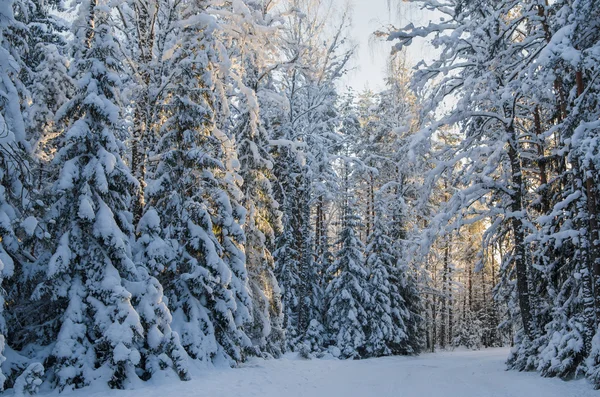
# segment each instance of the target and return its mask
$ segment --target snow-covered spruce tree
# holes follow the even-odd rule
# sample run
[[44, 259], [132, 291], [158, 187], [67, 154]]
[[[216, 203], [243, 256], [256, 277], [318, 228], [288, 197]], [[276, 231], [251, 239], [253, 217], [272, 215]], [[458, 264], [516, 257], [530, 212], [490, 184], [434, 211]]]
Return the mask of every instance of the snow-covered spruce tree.
[[[395, 314], [404, 318], [405, 330], [407, 337], [399, 353], [404, 354], [418, 354], [424, 346], [423, 311], [422, 282], [423, 264], [419, 255], [415, 255], [419, 242], [415, 232], [415, 226], [426, 219], [430, 211], [425, 205], [419, 208], [422, 179], [427, 167], [426, 163], [422, 158], [422, 148], [410, 148], [416, 127], [417, 109], [415, 94], [409, 89], [411, 75], [406, 68], [406, 61], [400, 52], [389, 57], [385, 90], [377, 94], [372, 105], [367, 104], [366, 110], [367, 115], [366, 122], [361, 120], [362, 128], [368, 132], [364, 137], [363, 147], [369, 147], [369, 151], [365, 153], [364, 161], [377, 169], [374, 180], [369, 180], [369, 195], [373, 206], [377, 202], [371, 189], [380, 186], [378, 194], [384, 213], [385, 227], [393, 245], [395, 264], [390, 270], [389, 276], [392, 284], [399, 289], [399, 293], [389, 295], [393, 299], [398, 297], [403, 300], [391, 306], [400, 308], [404, 306], [408, 312]], [[361, 111], [360, 118], [364, 117]]]
[[275, 3], [265, 3], [252, 0], [247, 0], [223, 6], [221, 28], [224, 32], [223, 39], [229, 41], [229, 57], [235, 66], [231, 68], [236, 98], [240, 103], [232, 107], [232, 130], [235, 137], [240, 166], [239, 174], [243, 181], [241, 188], [243, 195], [241, 203], [247, 210], [244, 232], [246, 236], [245, 251], [253, 311], [253, 320], [247, 331], [256, 349], [265, 354], [280, 356], [285, 348], [281, 295], [277, 280], [274, 275], [274, 264], [271, 252], [274, 246], [275, 235], [281, 227], [280, 213], [271, 186], [273, 162], [269, 149], [268, 133], [261, 116], [261, 98], [274, 94], [272, 87], [266, 84], [277, 65], [274, 43], [277, 35], [277, 29], [271, 26], [274, 22], [269, 12]]
[[[311, 321], [321, 322], [320, 304], [322, 295], [320, 287], [320, 277], [314, 264], [313, 249], [313, 235], [311, 231], [309, 197], [310, 188], [309, 181], [306, 177], [306, 166], [301, 165], [296, 153], [290, 147], [278, 149], [277, 156], [278, 167], [274, 171], [282, 177], [279, 181], [282, 191], [283, 230], [277, 241], [277, 248], [274, 252], [276, 263], [276, 275], [282, 289], [282, 295], [284, 310], [284, 318], [288, 346], [292, 351], [304, 345], [303, 339]], [[286, 162], [281, 161], [282, 157], [288, 158]]]
[[[51, 254], [49, 247], [53, 244], [46, 233], [47, 226], [44, 221], [47, 200], [52, 183], [56, 178], [58, 170], [50, 163], [57, 148], [56, 141], [51, 141], [62, 131], [55, 121], [57, 112], [73, 94], [74, 84], [68, 73], [68, 45], [65, 32], [69, 29], [56, 12], [65, 10], [60, 0], [40, 1], [20, 1], [15, 4], [15, 17], [24, 28], [20, 35], [24, 46], [19, 53], [21, 67], [20, 78], [22, 82], [22, 97], [21, 105], [25, 126], [26, 137], [31, 147], [29, 163], [30, 175], [30, 195], [29, 215], [26, 219], [27, 228], [20, 238], [29, 255], [26, 261], [20, 261], [15, 280], [10, 291], [13, 308], [9, 326], [15, 330], [15, 346], [20, 349], [30, 342], [44, 344], [49, 342], [51, 323], [46, 321], [52, 316], [51, 302], [44, 300], [32, 302], [31, 295], [36, 285], [45, 278], [45, 270], [43, 265]], [[32, 312], [40, 312], [39, 316], [27, 315]]]
[[[4, 317], [6, 280], [13, 275], [16, 257], [21, 249], [17, 232], [19, 219], [22, 215], [24, 192], [28, 176], [26, 172], [26, 156], [27, 146], [24, 121], [20, 106], [21, 99], [17, 88], [20, 84], [19, 79], [20, 64], [14, 56], [16, 50], [14, 42], [16, 31], [23, 27], [14, 19], [13, 8], [13, 1], [4, 1], [0, 7], [0, 366], [5, 360], [4, 353], [7, 329]], [[4, 389], [6, 376], [0, 368], [0, 391]]]
[[52, 140], [61, 132], [55, 124], [55, 116], [60, 107], [70, 99], [74, 92], [74, 84], [68, 73], [68, 62], [63, 52], [64, 48], [52, 43], [48, 44], [38, 44], [40, 61], [32, 72], [31, 80], [28, 89], [32, 102], [27, 111], [28, 115], [28, 135], [33, 147], [33, 153], [39, 165], [37, 179], [35, 183], [36, 189], [44, 189], [43, 182], [52, 173], [49, 169], [52, 156], [51, 152], [56, 148]]
[[415, 260], [414, 247], [418, 246], [414, 235], [411, 235], [409, 221], [414, 216], [415, 211], [411, 212], [406, 202], [408, 198], [413, 197], [415, 187], [409, 176], [414, 169], [404, 173], [406, 169], [399, 160], [397, 167], [398, 183], [390, 182], [382, 187], [380, 194], [388, 193], [382, 199], [385, 203], [385, 211], [387, 215], [386, 230], [391, 239], [395, 263], [389, 272], [390, 283], [394, 289], [390, 296], [393, 310], [394, 318], [402, 320], [406, 337], [405, 341], [399, 347], [395, 354], [413, 355], [419, 354], [424, 347], [424, 336], [423, 323], [424, 301], [421, 290], [422, 285], [419, 279], [421, 270]]
[[[302, 260], [302, 246], [298, 238], [298, 234], [300, 222], [299, 214], [296, 208], [297, 201], [294, 196], [289, 196], [285, 193], [297, 188], [296, 179], [298, 168], [295, 157], [288, 148], [278, 148], [276, 154], [276, 164], [275, 173], [280, 177], [276, 179], [278, 183], [279, 200], [282, 204], [281, 208], [282, 214], [282, 228], [276, 240], [276, 248], [273, 254], [275, 265], [275, 274], [282, 292], [282, 297], [284, 321], [284, 327], [286, 331], [286, 337], [287, 347], [293, 350], [298, 339], [302, 334], [298, 327], [298, 310], [300, 298], [300, 287], [302, 283], [300, 272]], [[288, 161], [282, 161], [282, 157], [287, 158]], [[296, 173], [290, 173], [293, 169]]]
[[[280, 66], [274, 84], [285, 99], [286, 108], [279, 112], [271, 125], [277, 124], [270, 136], [276, 147], [272, 152], [275, 162], [274, 173], [278, 181], [275, 191], [276, 197], [283, 210], [283, 233], [285, 239], [278, 239], [279, 243], [287, 244], [290, 252], [295, 252], [296, 274], [288, 273], [289, 277], [278, 277], [284, 294], [284, 310], [286, 318], [288, 343], [291, 348], [301, 342], [312, 320], [322, 322], [323, 312], [322, 298], [324, 285], [322, 281], [326, 272], [322, 264], [330, 258], [328, 243], [328, 217], [337, 187], [338, 178], [332, 166], [341, 141], [338, 131], [340, 116], [337, 110], [337, 94], [334, 83], [343, 75], [352, 50], [345, 47], [345, 32], [349, 14], [343, 10], [339, 18], [319, 0], [295, 0], [289, 3], [290, 11], [285, 17], [279, 45], [286, 59]], [[329, 17], [335, 19], [335, 31], [330, 35], [324, 28]], [[277, 255], [277, 270], [290, 271], [294, 268], [280, 262], [284, 255]], [[281, 252], [282, 245], [278, 243], [278, 253]], [[294, 285], [291, 280], [300, 280]], [[291, 226], [293, 231], [284, 230]]]
[[[244, 250], [246, 239], [243, 227], [246, 221], [247, 212], [242, 204], [243, 194], [239, 186], [244, 183], [239, 173], [239, 163], [235, 138], [232, 132], [227, 129], [229, 120], [231, 105], [228, 96], [230, 88], [229, 81], [232, 71], [231, 60], [223, 49], [227, 45], [214, 34], [213, 50], [208, 52], [212, 64], [210, 68], [213, 74], [212, 82], [215, 110], [215, 127], [213, 133], [220, 143], [220, 152], [219, 157], [223, 166], [214, 170], [218, 184], [208, 190], [208, 201], [212, 210], [212, 220], [216, 229], [215, 233], [222, 247], [222, 258], [227, 267], [231, 270], [231, 279], [228, 286], [233, 294], [236, 305], [233, 311], [233, 317], [238, 330], [234, 338], [223, 339], [221, 345], [229, 345], [232, 352], [236, 351], [238, 361], [244, 358], [244, 349], [252, 350], [251, 341], [243, 328], [252, 322], [252, 301], [248, 283], [249, 279]], [[211, 2], [207, 2], [206, 9], [219, 14], [219, 8], [213, 8]], [[219, 26], [219, 31], [224, 28]]]
[[[76, 95], [59, 110], [60, 119], [68, 125], [61, 148], [54, 160], [60, 169], [60, 175], [53, 188], [53, 203], [49, 215], [53, 221], [52, 233], [57, 237], [58, 243], [47, 266], [48, 286], [39, 290], [40, 295], [47, 291], [59, 304], [59, 319], [60, 327], [52, 353], [54, 381], [59, 388], [82, 387], [99, 380], [106, 381], [111, 388], [122, 388], [138, 377], [135, 369], [139, 367], [144, 371], [148, 352], [144, 346], [158, 347], [156, 332], [146, 334], [132, 300], [132, 295], [128, 288], [140, 284], [156, 285], [133, 264], [129, 240], [132, 233], [131, 216], [127, 211], [132, 190], [137, 184], [121, 157], [124, 145], [114, 136], [122, 123], [119, 107], [119, 64], [115, 58], [116, 45], [105, 6], [94, 0], [80, 5], [75, 36], [79, 41], [72, 72], [77, 79]], [[160, 305], [160, 296], [143, 296], [145, 291], [135, 291], [138, 302], [158, 301]], [[143, 314], [147, 324], [152, 325], [148, 311]]]
[[[56, 138], [63, 132], [64, 125], [56, 122], [57, 111], [74, 95], [75, 83], [69, 74], [68, 43], [65, 37], [66, 24], [50, 11], [64, 11], [60, 1], [27, 1], [28, 10], [21, 10], [20, 14], [27, 29], [27, 48], [22, 57], [23, 68], [22, 77], [26, 95], [22, 103], [27, 139], [31, 146], [30, 160], [31, 178], [31, 196], [30, 215], [27, 219], [28, 229], [20, 238], [29, 255], [28, 260], [21, 262], [10, 292], [13, 303], [9, 325], [13, 330], [15, 348], [21, 350], [29, 344], [45, 345], [54, 341], [58, 318], [55, 315], [55, 302], [47, 299], [32, 299], [36, 286], [46, 278], [46, 266], [55, 243], [47, 232], [48, 228], [46, 213], [53, 182], [57, 179], [59, 170], [57, 164], [52, 162], [53, 156], [64, 141]], [[34, 316], [29, 314], [38, 313]]]
[[[20, 47], [15, 59], [20, 68], [19, 83], [25, 136], [30, 146], [27, 152], [27, 159], [15, 153], [14, 159], [21, 158], [21, 170], [27, 169], [26, 189], [18, 193], [21, 197], [20, 227], [16, 228], [20, 244], [20, 253], [15, 258], [14, 276], [5, 290], [10, 304], [7, 308], [6, 319], [10, 336], [8, 340], [10, 346], [17, 351], [27, 349], [28, 345], [45, 345], [55, 340], [57, 321], [54, 309], [55, 303], [47, 299], [31, 299], [36, 286], [46, 278], [45, 266], [51, 254], [52, 243], [44, 220], [49, 190], [57, 174], [50, 172], [50, 154], [54, 149], [48, 140], [56, 136], [55, 115], [71, 94], [73, 86], [67, 70], [67, 63], [63, 53], [66, 49], [66, 42], [58, 36], [63, 29], [57, 19], [48, 15], [48, 9], [55, 4], [51, 2], [26, 1], [15, 5], [15, 16], [21, 28], [18, 32], [19, 41], [25, 44]], [[11, 372], [10, 384], [14, 384], [16, 377], [30, 365], [34, 366], [39, 357], [29, 359], [24, 355], [15, 352], [13, 361], [4, 367]]]
[[469, 310], [464, 310], [458, 320], [452, 342], [453, 346], [457, 347], [461, 346], [470, 349], [480, 349], [482, 346], [482, 322]]
[[322, 323], [317, 320], [313, 319], [310, 323], [301, 343], [297, 348], [300, 356], [306, 359], [313, 358], [315, 353], [322, 351], [323, 347], [326, 346], [327, 333]]
[[165, 368], [173, 368], [182, 380], [189, 380], [187, 355], [181, 344], [179, 335], [171, 329], [172, 317], [163, 294], [163, 287], [157, 279], [173, 265], [176, 253], [170, 241], [163, 240], [160, 219], [155, 210], [151, 207], [139, 221], [137, 229], [138, 238], [134, 250], [134, 262], [138, 268], [139, 277], [138, 281], [127, 283], [128, 290], [132, 292], [132, 304], [140, 316], [141, 324], [148, 334], [141, 349], [142, 354], [140, 367], [144, 370], [141, 376], [144, 381]]
[[245, 222], [246, 210], [240, 203], [242, 195], [238, 185], [240, 178], [232, 169], [232, 164], [238, 161], [235, 157], [235, 151], [229, 138], [223, 135], [219, 135], [218, 130], [214, 130], [221, 141], [221, 145], [228, 152], [224, 158], [226, 166], [225, 171], [217, 175], [219, 184], [207, 190], [210, 206], [214, 208], [213, 223], [217, 231], [216, 236], [222, 248], [222, 259], [226, 266], [231, 272], [231, 277], [227, 285], [233, 296], [235, 305], [232, 309], [233, 320], [236, 328], [231, 330], [229, 334], [217, 332], [218, 342], [224, 347], [233, 360], [240, 361], [244, 359], [244, 351], [252, 347], [251, 341], [244, 330], [246, 325], [252, 322], [252, 303], [248, 281], [248, 272], [246, 266], [246, 257], [244, 251], [246, 240], [242, 226]]
[[160, 159], [155, 172], [148, 178], [147, 196], [148, 202], [160, 216], [160, 229], [164, 234], [161, 238], [173, 245], [174, 259], [159, 276], [173, 314], [173, 329], [179, 333], [184, 348], [192, 358], [208, 362], [212, 360], [225, 360], [231, 364], [243, 359], [243, 351], [252, 345], [243, 328], [251, 319], [251, 303], [248, 289], [244, 255], [241, 245], [245, 240], [240, 224], [246, 212], [237, 202], [240, 197], [237, 178], [231, 168], [234, 161], [230, 139], [217, 127], [217, 110], [226, 105], [218, 95], [220, 61], [215, 40], [216, 21], [206, 12], [207, 3], [193, 4], [185, 3], [177, 11], [182, 21], [175, 34], [178, 39], [175, 52], [171, 58], [173, 76], [168, 86], [168, 98], [162, 110], [165, 120], [161, 128], [161, 138], [157, 148]]
[[[246, 237], [245, 252], [253, 304], [253, 321], [250, 327], [250, 334], [255, 345], [267, 353], [277, 356], [282, 354], [284, 347], [284, 339], [282, 317], [281, 292], [274, 274], [274, 262], [269, 248], [274, 245], [275, 232], [280, 226], [280, 216], [277, 210], [278, 204], [274, 199], [268, 173], [272, 163], [266, 150], [267, 142], [263, 130], [259, 127], [252, 133], [248, 125], [240, 125], [242, 130], [238, 135], [240, 164], [241, 164], [240, 174], [244, 181], [242, 188], [244, 195], [243, 203], [248, 212], [244, 229]], [[260, 155], [262, 151], [264, 158]]]
[[[277, 150], [275, 159], [277, 163], [275, 170], [281, 190], [281, 197], [283, 217], [282, 233], [277, 240], [277, 248], [274, 252], [276, 263], [276, 275], [281, 287], [284, 310], [284, 317], [288, 346], [292, 351], [303, 344], [303, 339], [311, 320], [322, 322], [322, 303], [321, 276], [314, 261], [313, 243], [314, 239], [310, 219], [310, 180], [307, 176], [308, 172], [307, 166], [302, 165], [297, 153], [291, 148], [284, 147]], [[285, 157], [289, 161], [281, 161]]]
[[[406, 343], [401, 345], [399, 352], [405, 355], [417, 355], [422, 351], [425, 345], [423, 328], [424, 322], [423, 317], [424, 305], [420, 286], [417, 271], [414, 266], [408, 258], [409, 250], [405, 248], [401, 250], [397, 249], [397, 253], [398, 261], [390, 276], [391, 283], [398, 286], [398, 295], [392, 295], [392, 298], [401, 298], [406, 311], [395, 313], [396, 317], [404, 318], [405, 331], [407, 336]], [[402, 304], [392, 302], [394, 307], [398, 308], [402, 307]]]
[[284, 203], [282, 221], [283, 225], [281, 234], [277, 237], [276, 244], [276, 249], [273, 253], [274, 259], [276, 265], [275, 274], [281, 289], [282, 297], [284, 321], [284, 328], [286, 331], [286, 338], [288, 345], [292, 345], [288, 342], [297, 338], [297, 318], [295, 312], [298, 303], [297, 286], [300, 285], [299, 272], [299, 255], [291, 226], [292, 222], [290, 218], [291, 211], [286, 209], [286, 203]]
[[314, 246], [314, 234], [311, 225], [311, 208], [310, 204], [311, 184], [311, 173], [305, 165], [296, 176], [298, 185], [296, 192], [296, 203], [295, 207], [298, 212], [299, 226], [297, 231], [295, 230], [297, 240], [300, 244], [301, 257], [299, 269], [299, 274], [301, 282], [299, 289], [299, 305], [297, 310], [298, 320], [298, 327], [301, 337], [298, 341], [305, 349], [305, 338], [313, 339], [311, 335], [305, 334], [314, 320], [319, 323], [323, 323], [324, 300], [323, 281], [323, 272], [318, 263], [315, 263]]
[[384, 356], [406, 352], [407, 338], [406, 325], [410, 320], [410, 314], [404, 303], [404, 299], [400, 294], [400, 286], [396, 273], [398, 274], [396, 253], [393, 242], [389, 234], [384, 217], [385, 209], [383, 205], [381, 196], [377, 195], [375, 202], [375, 216], [371, 234], [368, 237], [365, 253], [367, 270], [369, 274], [369, 285], [368, 289], [371, 299], [366, 308], [369, 317], [366, 346], [366, 356]]
[[[600, 94], [600, 85], [596, 77], [599, 71], [598, 64], [600, 5], [593, 1], [583, 0], [574, 2], [559, 2], [555, 18], [551, 13], [548, 22], [556, 31], [550, 40], [545, 54], [549, 59], [541, 59], [557, 67], [563, 77], [562, 83], [571, 88], [566, 106], [567, 117], [559, 124], [564, 147], [568, 149], [567, 159], [572, 166], [571, 195], [558, 202], [553, 209], [553, 215], [566, 207], [570, 209], [574, 225], [569, 224], [569, 218], [561, 226], [571, 234], [576, 251], [573, 260], [567, 256], [567, 261], [561, 261], [560, 273], [564, 271], [564, 262], [569, 263], [570, 272], [557, 298], [552, 327], [548, 327], [548, 345], [540, 362], [545, 364], [546, 375], [557, 375], [567, 379], [585, 372], [596, 388], [600, 388], [600, 334], [599, 327], [600, 300], [598, 293], [600, 282], [600, 225], [598, 221], [600, 206], [597, 171], [600, 166], [600, 151], [598, 145], [598, 98]], [[562, 253], [559, 237], [561, 231], [556, 233], [556, 250]]]
[[343, 208], [342, 228], [340, 234], [339, 243], [342, 247], [336, 254], [336, 260], [327, 271], [331, 275], [332, 279], [326, 290], [325, 300], [327, 304], [325, 318], [327, 330], [332, 344], [340, 350], [342, 358], [351, 358], [356, 359], [367, 356], [367, 341], [370, 317], [367, 312], [373, 300], [370, 294], [370, 286], [363, 253], [365, 247], [358, 237], [356, 231], [359, 226], [359, 219], [354, 213], [354, 200], [348, 191]]

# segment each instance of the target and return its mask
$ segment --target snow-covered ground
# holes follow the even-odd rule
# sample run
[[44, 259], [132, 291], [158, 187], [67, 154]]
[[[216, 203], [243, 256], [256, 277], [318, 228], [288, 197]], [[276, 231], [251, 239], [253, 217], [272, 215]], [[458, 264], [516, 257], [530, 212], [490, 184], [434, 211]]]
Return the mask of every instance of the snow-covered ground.
[[508, 354], [508, 349], [490, 349], [476, 352], [464, 351], [424, 354], [418, 357], [393, 357], [355, 361], [321, 360], [301, 360], [289, 355], [279, 360], [254, 360], [236, 369], [214, 369], [206, 371], [190, 382], [168, 382], [161, 385], [145, 384], [142, 388], [130, 391], [90, 392], [80, 392], [66, 393], [71, 397], [99, 397], [107, 395], [118, 397], [250, 397], [254, 396], [269, 397], [431, 397], [439, 396], [448, 397], [589, 397], [600, 395], [585, 381], [564, 382], [557, 379], [545, 379], [536, 374], [505, 371], [503, 363]]

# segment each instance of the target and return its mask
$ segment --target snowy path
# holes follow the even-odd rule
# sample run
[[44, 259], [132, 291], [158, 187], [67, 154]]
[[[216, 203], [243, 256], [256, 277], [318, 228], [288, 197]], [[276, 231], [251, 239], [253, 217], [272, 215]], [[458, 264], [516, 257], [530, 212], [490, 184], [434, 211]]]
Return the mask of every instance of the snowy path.
[[177, 382], [154, 386], [146, 386], [139, 390], [104, 393], [68, 393], [74, 397], [99, 397], [107, 395], [118, 397], [249, 397], [257, 396], [268, 397], [438, 397], [588, 397], [600, 395], [584, 381], [566, 382], [555, 379], [545, 379], [536, 374], [505, 371], [503, 363], [508, 353], [508, 349], [491, 349], [476, 352], [448, 352], [423, 355], [419, 357], [395, 357], [356, 361], [318, 360], [307, 361], [288, 358], [268, 361], [255, 360], [237, 369], [211, 370], [189, 382]]

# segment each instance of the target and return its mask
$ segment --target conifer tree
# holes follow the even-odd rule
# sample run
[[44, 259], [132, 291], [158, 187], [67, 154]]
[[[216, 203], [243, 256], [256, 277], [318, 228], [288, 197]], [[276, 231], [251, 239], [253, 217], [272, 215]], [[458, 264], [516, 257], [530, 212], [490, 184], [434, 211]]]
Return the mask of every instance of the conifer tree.
[[[27, 176], [24, 172], [23, 164], [26, 146], [24, 121], [21, 113], [19, 92], [17, 88], [20, 83], [18, 79], [20, 68], [19, 64], [13, 55], [15, 50], [12, 34], [14, 29], [21, 26], [14, 20], [13, 1], [7, 1], [0, 8], [0, 161], [0, 364], [5, 361], [4, 352], [7, 328], [4, 316], [6, 280], [13, 275], [15, 264], [14, 256], [19, 253], [20, 248], [16, 230], [21, 212], [23, 203], [19, 199], [23, 190]], [[6, 377], [0, 368], [0, 390], [3, 390]]]
[[369, 291], [371, 298], [368, 308], [369, 321], [366, 347], [366, 351], [369, 356], [384, 356], [406, 352], [407, 340], [406, 324], [410, 321], [410, 314], [400, 293], [401, 285], [397, 277], [398, 269], [396, 268], [398, 261], [393, 243], [388, 233], [383, 214], [385, 210], [379, 193], [375, 203], [376, 212], [372, 232], [368, 238], [366, 250], [366, 266], [369, 273]]
[[54, 124], [56, 112], [71, 96], [73, 92], [73, 83], [68, 74], [68, 60], [66, 56], [68, 44], [64, 34], [68, 29], [67, 24], [52, 11], [64, 12], [65, 8], [60, 0], [41, 1], [37, 0], [23, 2], [22, 6], [18, 7], [18, 19], [24, 25], [26, 34], [24, 38], [25, 51], [22, 56], [22, 69], [21, 74], [27, 100], [24, 105], [27, 134], [34, 151], [35, 159], [47, 165], [51, 148], [47, 141], [57, 133]]
[[146, 379], [165, 368], [173, 368], [182, 380], [187, 380], [191, 377], [188, 372], [188, 356], [182, 346], [179, 335], [171, 329], [172, 316], [163, 295], [163, 288], [158, 278], [171, 267], [176, 259], [172, 244], [162, 239], [160, 219], [155, 210], [151, 207], [144, 215], [139, 222], [137, 231], [140, 236], [134, 248], [134, 262], [138, 268], [139, 277], [137, 282], [128, 284], [128, 290], [132, 291], [132, 302], [140, 317], [141, 323], [148, 335], [142, 346], [142, 367], [145, 371], [141, 378]]
[[174, 318], [173, 327], [179, 334], [184, 348], [192, 358], [205, 361], [224, 359], [232, 364], [243, 359], [244, 350], [252, 346], [243, 329], [251, 319], [251, 304], [248, 288], [244, 254], [242, 247], [245, 237], [240, 224], [244, 219], [245, 211], [237, 201], [240, 197], [238, 178], [231, 167], [237, 161], [230, 138], [219, 129], [217, 111], [226, 105], [224, 98], [217, 96], [220, 84], [218, 70], [221, 61], [218, 54], [215, 33], [216, 21], [206, 13], [206, 9], [193, 4], [182, 4], [177, 11], [184, 22], [177, 31], [179, 47], [171, 59], [174, 67], [172, 80], [167, 88], [169, 99], [162, 110], [165, 118], [157, 148], [160, 159], [155, 172], [149, 177], [147, 191], [148, 203], [160, 216], [160, 229], [165, 234], [160, 237], [172, 246], [175, 253], [160, 278]]
[[[299, 273], [301, 261], [300, 252], [300, 247], [296, 238], [297, 236], [292, 225], [297, 224], [297, 218], [294, 209], [294, 198], [287, 196], [282, 196], [282, 229], [276, 241], [276, 248], [273, 254], [275, 265], [275, 273], [282, 292], [283, 314], [284, 327], [286, 331], [286, 335], [287, 345], [293, 349], [296, 341], [299, 335], [297, 311], [299, 302], [299, 287], [302, 281]], [[295, 183], [291, 176], [279, 180], [280, 183]]]
[[336, 260], [327, 271], [331, 275], [332, 279], [326, 290], [327, 311], [325, 315], [327, 330], [333, 343], [340, 351], [343, 358], [360, 358], [367, 356], [367, 335], [369, 324], [369, 318], [367, 311], [373, 299], [370, 293], [368, 275], [363, 254], [364, 246], [357, 236], [356, 231], [359, 225], [359, 219], [354, 213], [354, 201], [348, 192], [344, 206], [343, 222], [339, 242], [341, 248], [336, 254]]
[[411, 173], [415, 171], [401, 172], [407, 168], [398, 160], [396, 172], [397, 182], [386, 185], [381, 190], [389, 190], [386, 207], [388, 215], [387, 220], [387, 229], [393, 244], [394, 257], [396, 261], [389, 274], [390, 282], [394, 289], [391, 295], [395, 318], [401, 318], [405, 327], [406, 339], [399, 347], [399, 354], [416, 355], [420, 353], [424, 345], [423, 318], [423, 306], [422, 285], [419, 280], [420, 264], [415, 262], [413, 255], [418, 244], [410, 234], [408, 222], [415, 214], [410, 212], [405, 199], [415, 193], [413, 183], [408, 183]]
[[284, 319], [287, 333], [288, 345], [293, 350], [302, 345], [305, 334], [312, 320], [321, 323], [321, 288], [320, 277], [314, 264], [313, 249], [313, 237], [311, 230], [309, 201], [310, 187], [309, 182], [305, 176], [306, 168], [300, 164], [296, 154], [289, 148], [285, 148], [280, 152], [280, 156], [284, 156], [289, 160], [281, 163], [281, 179], [283, 198], [283, 231], [277, 242], [277, 248], [274, 254], [276, 261], [276, 274], [283, 291]]
[[[68, 125], [62, 146], [54, 160], [60, 168], [60, 175], [53, 188], [53, 204], [49, 215], [53, 221], [52, 233], [60, 238], [47, 266], [48, 288], [52, 298], [60, 303], [60, 330], [53, 350], [55, 381], [59, 388], [86, 386], [96, 379], [102, 379], [115, 388], [122, 388], [137, 377], [135, 369], [147, 360], [144, 345], [157, 346], [155, 334], [146, 332], [135, 309], [130, 288], [136, 283], [155, 283], [133, 264], [130, 242], [132, 228], [130, 215], [127, 211], [132, 190], [138, 184], [121, 158], [124, 147], [117, 137], [122, 121], [119, 102], [120, 80], [118, 76], [119, 66], [116, 57], [116, 45], [105, 6], [94, 0], [80, 5], [76, 36], [81, 42], [77, 47], [72, 73], [78, 78], [76, 95], [59, 110], [60, 119]], [[152, 326], [148, 314], [144, 313], [147, 325]]]
[[276, 64], [274, 43], [277, 36], [277, 29], [268, 25], [273, 24], [273, 19], [269, 13], [274, 4], [258, 2], [254, 0], [247, 0], [234, 4], [222, 25], [227, 39], [234, 41], [237, 45], [230, 49], [230, 60], [239, 64], [239, 69], [232, 70], [232, 76], [235, 83], [239, 105], [231, 109], [234, 117], [232, 128], [240, 164], [239, 174], [243, 181], [241, 188], [243, 196], [241, 203], [247, 211], [244, 229], [246, 237], [245, 251], [253, 311], [253, 320], [249, 328], [249, 334], [256, 348], [264, 353], [279, 356], [284, 350], [285, 339], [280, 288], [274, 273], [274, 264], [271, 252], [274, 246], [275, 235], [281, 227], [280, 213], [277, 209], [279, 205], [275, 199], [271, 182], [273, 178], [272, 171], [274, 162], [269, 149], [268, 133], [262, 113], [262, 97], [274, 94], [274, 88], [266, 85]]

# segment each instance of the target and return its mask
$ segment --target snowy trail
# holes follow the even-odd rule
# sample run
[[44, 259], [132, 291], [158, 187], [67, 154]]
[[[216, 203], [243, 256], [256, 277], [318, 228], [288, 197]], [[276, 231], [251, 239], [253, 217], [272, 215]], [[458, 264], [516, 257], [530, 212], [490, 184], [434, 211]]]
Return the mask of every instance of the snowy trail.
[[[545, 379], [536, 374], [505, 371], [503, 363], [508, 353], [508, 349], [490, 349], [476, 352], [448, 352], [432, 354], [424, 354], [419, 357], [394, 357], [357, 361], [317, 360], [308, 361], [289, 358], [268, 361], [254, 360], [237, 369], [209, 370], [189, 382], [172, 382], [131, 391], [85, 393], [85, 397], [97, 397], [108, 395], [119, 397], [163, 397], [167, 396], [186, 397], [281, 397], [432, 397], [436, 396], [451, 397], [589, 397], [598, 395], [586, 381], [564, 382], [557, 379]], [[70, 396], [84, 397], [83, 393], [73, 392]]]

